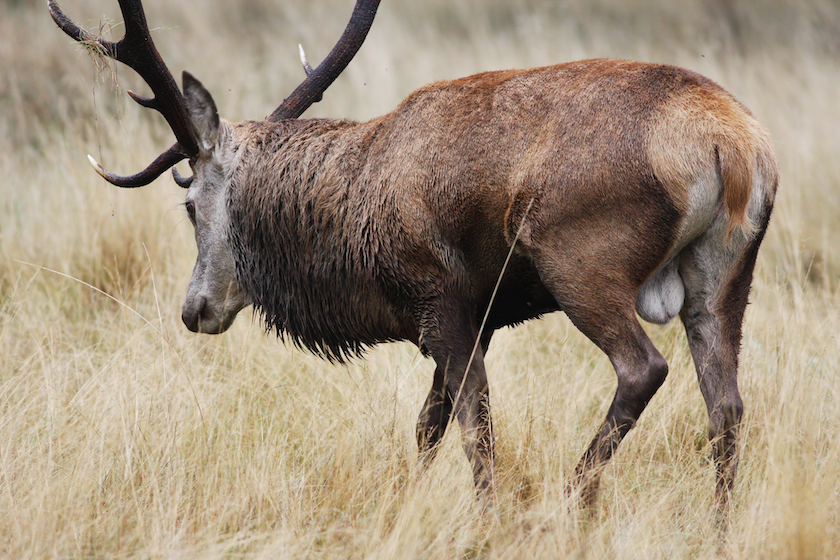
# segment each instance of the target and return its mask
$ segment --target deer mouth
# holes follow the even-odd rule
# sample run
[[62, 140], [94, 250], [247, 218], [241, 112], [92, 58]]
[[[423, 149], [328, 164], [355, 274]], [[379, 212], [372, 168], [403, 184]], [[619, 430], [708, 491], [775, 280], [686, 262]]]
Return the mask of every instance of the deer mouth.
[[185, 302], [182, 311], [182, 320], [187, 328], [192, 332], [204, 334], [221, 334], [230, 328], [237, 316], [239, 311], [248, 305], [244, 302], [236, 302], [228, 300], [218, 308], [214, 307], [204, 295]]

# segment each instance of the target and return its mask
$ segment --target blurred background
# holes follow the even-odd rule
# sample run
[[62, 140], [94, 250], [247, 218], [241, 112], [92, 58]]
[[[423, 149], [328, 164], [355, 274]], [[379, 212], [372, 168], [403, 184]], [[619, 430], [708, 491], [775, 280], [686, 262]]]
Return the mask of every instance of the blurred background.
[[[163, 118], [131, 102], [124, 91], [149, 92], [132, 70], [93, 56], [56, 29], [42, 0], [0, 0], [0, 434], [0, 555], [7, 557], [414, 557], [555, 557], [563, 553], [592, 558], [715, 557], [721, 545], [709, 522], [712, 480], [705, 440], [706, 418], [680, 325], [648, 329], [671, 365], [671, 377], [630, 437], [607, 473], [601, 514], [582, 530], [563, 504], [562, 485], [606, 410], [615, 384], [608, 361], [559, 315], [495, 338], [488, 359], [499, 436], [501, 513], [492, 531], [476, 519], [466, 463], [453, 436], [428, 481], [414, 472], [413, 423], [430, 381], [432, 368], [408, 345], [390, 345], [349, 366], [330, 366], [265, 336], [245, 311], [231, 332], [219, 338], [191, 336], [180, 323], [180, 306], [196, 253], [180, 190], [168, 174], [144, 189], [120, 190], [103, 182], [85, 161], [88, 153], [116, 174], [136, 173], [174, 141]], [[716, 80], [750, 108], [773, 136], [782, 175], [776, 208], [761, 252], [745, 332], [741, 385], [747, 407], [744, 458], [728, 555], [747, 558], [821, 558], [840, 548], [840, 459], [834, 435], [840, 427], [840, 1], [828, 0], [735, 2], [726, 0], [384, 0], [369, 37], [353, 63], [304, 117], [367, 119], [388, 111], [413, 90], [427, 83], [489, 70], [538, 66], [600, 56], [682, 65]], [[296, 46], [301, 43], [314, 66], [327, 54], [350, 17], [351, 0], [197, 0], [180, 2], [145, 0], [146, 12], [156, 45], [175, 77], [187, 69], [205, 84], [227, 120], [264, 119], [303, 79]], [[110, 39], [123, 36], [117, 0], [63, 0], [59, 5], [79, 24]]]

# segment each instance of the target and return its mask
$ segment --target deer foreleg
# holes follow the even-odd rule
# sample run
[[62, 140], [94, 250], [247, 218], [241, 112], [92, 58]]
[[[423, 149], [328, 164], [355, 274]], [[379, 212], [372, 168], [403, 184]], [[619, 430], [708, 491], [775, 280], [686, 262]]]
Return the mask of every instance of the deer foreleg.
[[433, 384], [418, 419], [417, 428], [417, 440], [421, 459], [426, 466], [434, 459], [440, 442], [449, 423], [452, 413], [452, 397], [446, 384], [445, 368], [437, 367], [434, 374]]
[[495, 469], [494, 442], [489, 403], [489, 390], [484, 364], [482, 345], [477, 343], [478, 334], [469, 300], [465, 298], [457, 301], [452, 300], [436, 308], [446, 311], [426, 322], [430, 326], [422, 332], [424, 345], [437, 364], [433, 386], [418, 422], [418, 438], [421, 451], [432, 457], [450, 416], [453, 412], [460, 425], [464, 450], [472, 468], [475, 485], [481, 497], [492, 503], [495, 499], [494, 473]]

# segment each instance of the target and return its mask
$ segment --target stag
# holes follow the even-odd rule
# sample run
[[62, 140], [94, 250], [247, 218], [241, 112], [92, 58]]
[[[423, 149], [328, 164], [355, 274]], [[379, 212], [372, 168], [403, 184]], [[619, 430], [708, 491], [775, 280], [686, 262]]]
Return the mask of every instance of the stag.
[[[154, 46], [140, 0], [119, 0], [127, 32], [116, 44], [94, 36], [71, 21], [49, 0], [50, 13], [63, 32], [134, 68], [152, 88], [153, 99], [129, 93], [140, 104], [162, 112], [178, 141], [141, 173], [123, 178], [92, 164], [106, 180], [120, 187], [145, 186], [171, 167], [177, 184], [187, 189], [185, 208], [195, 229], [198, 256], [182, 309], [183, 322], [193, 332], [220, 333], [228, 329], [239, 311], [252, 304], [268, 330], [330, 360], [342, 361], [379, 342], [409, 340], [436, 363], [431, 389], [418, 418], [417, 437], [421, 458], [431, 460], [454, 414], [479, 495], [494, 501], [494, 443], [484, 358], [495, 330], [558, 310], [611, 359], [618, 384], [606, 417], [578, 464], [569, 488], [588, 506], [596, 499], [600, 472], [666, 378], [668, 366], [637, 320], [663, 324], [680, 315], [708, 411], [718, 512], [727, 512], [738, 463], [738, 432], [744, 408], [736, 380], [742, 327], [757, 252], [768, 224], [778, 183], [777, 165], [768, 135], [749, 111], [716, 83], [691, 71], [665, 65], [617, 60], [590, 60], [534, 69], [489, 72], [419, 88], [389, 114], [365, 122], [298, 118], [340, 74], [363, 43], [380, 1], [358, 0], [345, 33], [325, 60], [295, 90], [266, 120], [234, 123], [220, 119], [211, 95], [196, 78], [183, 72], [183, 95]], [[172, 166], [187, 158], [194, 174], [184, 179]]]

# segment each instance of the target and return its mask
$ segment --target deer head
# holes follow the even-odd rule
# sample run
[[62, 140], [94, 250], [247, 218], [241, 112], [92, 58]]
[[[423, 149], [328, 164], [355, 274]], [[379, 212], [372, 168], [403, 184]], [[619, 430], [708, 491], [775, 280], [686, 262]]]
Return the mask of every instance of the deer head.
[[[81, 28], [64, 14], [54, 0], [48, 0], [50, 12], [57, 25], [74, 40], [94, 46], [106, 55], [133, 68], [151, 88], [154, 97], [146, 98], [129, 91], [129, 95], [141, 105], [158, 110], [168, 122], [177, 141], [142, 171], [134, 175], [120, 176], [106, 170], [89, 155], [90, 162], [102, 177], [116, 186], [130, 188], [146, 186], [171, 167], [176, 184], [188, 190], [185, 207], [195, 230], [198, 255], [183, 307], [182, 316], [185, 325], [194, 332], [221, 333], [229, 328], [239, 311], [250, 303], [244, 291], [236, 281], [233, 262], [226, 235], [227, 221], [223, 195], [229, 182], [228, 172], [235, 149], [235, 141], [231, 125], [219, 118], [212, 96], [197, 79], [187, 72], [183, 72], [183, 95], [154, 45], [141, 2], [137, 0], [119, 0], [126, 27], [125, 36], [118, 42], [106, 41]], [[330, 53], [317, 68], [312, 69], [300, 51], [307, 78], [265, 120], [274, 122], [297, 118], [313, 103], [319, 101], [326, 90], [350, 62], [364, 41], [375, 16], [380, 0], [358, 0], [345, 31]], [[193, 172], [191, 177], [182, 177], [173, 166], [183, 159], [188, 159]]]

